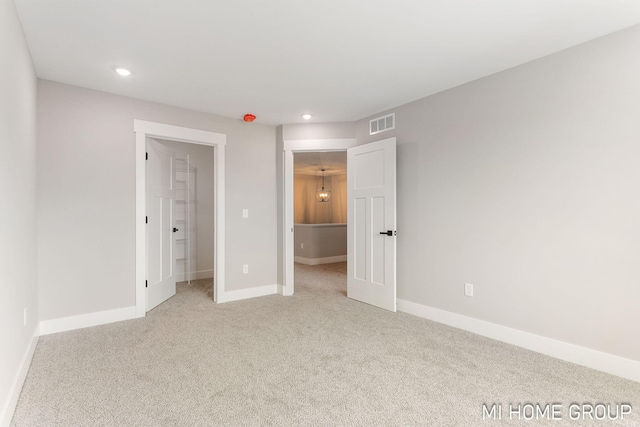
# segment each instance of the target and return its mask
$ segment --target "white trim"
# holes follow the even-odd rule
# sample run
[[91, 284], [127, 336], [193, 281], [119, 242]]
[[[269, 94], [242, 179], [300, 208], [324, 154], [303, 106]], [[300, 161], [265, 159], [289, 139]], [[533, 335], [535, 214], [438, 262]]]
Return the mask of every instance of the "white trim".
[[145, 288], [147, 257], [146, 250], [146, 226], [145, 222], [146, 208], [146, 167], [145, 163], [146, 139], [152, 137], [203, 145], [214, 146], [214, 162], [215, 226], [214, 293], [214, 301], [218, 302], [218, 297], [225, 299], [225, 166], [225, 154], [226, 134], [187, 128], [145, 121], [134, 119], [134, 131], [136, 135], [136, 272], [135, 284], [136, 304], [136, 317], [143, 317], [146, 313], [146, 292]]
[[278, 285], [274, 284], [272, 285], [267, 285], [259, 287], [238, 290], [232, 291], [228, 291], [224, 293], [224, 299], [217, 301], [218, 303], [235, 301], [270, 295], [278, 294]]
[[284, 194], [283, 201], [284, 205], [283, 210], [284, 219], [283, 238], [284, 245], [283, 252], [284, 272], [283, 282], [280, 294], [287, 296], [291, 296], [294, 292], [294, 193], [293, 189], [294, 175], [294, 152], [335, 151], [344, 151], [357, 145], [357, 138], [344, 138], [342, 139], [321, 139], [299, 140], [287, 140], [283, 141], [284, 158]]
[[343, 151], [349, 148], [356, 146], [357, 142], [356, 138], [345, 138], [341, 139], [321, 139], [299, 140], [284, 140], [284, 151], [293, 151], [297, 152], [312, 151]]
[[299, 256], [294, 256], [294, 262], [295, 262], [307, 265], [317, 265], [334, 263], [347, 261], [347, 255], [339, 255], [341, 256], [336, 256], [317, 258], [307, 258]]
[[219, 133], [158, 123], [134, 119], [134, 132], [139, 133], [144, 133], [146, 137], [168, 139], [176, 141], [205, 145], [226, 145], [226, 135]]
[[289, 150], [284, 150], [284, 208], [284, 221], [283, 238], [284, 246], [283, 250], [284, 262], [284, 273], [282, 291], [282, 296], [292, 296], [294, 292], [294, 221], [293, 197], [294, 191], [294, 157], [293, 152]]
[[343, 227], [347, 227], [347, 223], [329, 223], [307, 224], [303, 224], [297, 223], [293, 226], [297, 227], [310, 228], [332, 228]]
[[537, 352], [556, 358], [635, 381], [640, 382], [640, 362], [557, 340], [454, 313], [415, 303], [398, 299], [397, 304], [398, 310], [490, 338]]
[[[135, 156], [136, 172], [136, 202], [135, 200], [136, 211], [135, 215], [136, 221], [136, 248], [135, 273], [136, 317], [144, 317], [146, 312], [146, 288], [145, 284], [146, 278], [146, 200], [146, 134], [142, 132], [137, 132], [135, 137], [136, 139]], [[136, 121], [134, 119], [134, 129], [136, 125]]]
[[137, 306], [132, 306], [123, 308], [72, 316], [61, 318], [48, 320], [40, 322], [40, 335], [46, 335], [55, 333], [68, 331], [111, 323], [126, 320], [137, 318]]
[[39, 329], [36, 327], [34, 334], [28, 346], [21, 362], [18, 370], [15, 375], [9, 391], [8, 398], [4, 403], [0, 415], [0, 427], [9, 427], [14, 414], [17, 403], [29, 369], [30, 367], [37, 344], [39, 335]]
[[215, 163], [214, 167], [215, 179], [215, 195], [214, 199], [215, 219], [214, 253], [215, 255], [214, 264], [213, 291], [214, 302], [218, 302], [218, 298], [219, 294], [223, 294], [225, 290], [225, 240], [226, 236], [225, 219], [225, 202], [226, 198], [225, 191], [225, 146], [221, 144], [215, 146]]
[[[202, 271], [197, 271], [191, 272], [191, 280], [193, 280], [210, 279], [214, 277], [213, 272], [213, 270], [200, 270]], [[179, 282], [185, 281], [187, 280], [186, 275], [186, 273], [181, 273], [176, 275], [176, 281]]]

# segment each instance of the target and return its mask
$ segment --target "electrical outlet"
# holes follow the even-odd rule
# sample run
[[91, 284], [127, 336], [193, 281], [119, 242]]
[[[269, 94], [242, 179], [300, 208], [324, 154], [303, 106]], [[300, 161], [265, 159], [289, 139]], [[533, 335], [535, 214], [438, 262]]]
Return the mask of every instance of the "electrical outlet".
[[301, 243], [301, 249], [304, 249], [304, 243]]
[[243, 267], [243, 274], [248, 274], [249, 268], [248, 264], [244, 264]]
[[24, 326], [28, 325], [27, 324], [27, 308], [25, 307], [23, 312], [23, 316]]
[[470, 283], [465, 283], [464, 292], [465, 296], [472, 297], [473, 297], [474, 287], [474, 285]]
[[243, 209], [242, 214], [243, 218], [247, 218], [249, 217], [249, 213], [248, 209]]

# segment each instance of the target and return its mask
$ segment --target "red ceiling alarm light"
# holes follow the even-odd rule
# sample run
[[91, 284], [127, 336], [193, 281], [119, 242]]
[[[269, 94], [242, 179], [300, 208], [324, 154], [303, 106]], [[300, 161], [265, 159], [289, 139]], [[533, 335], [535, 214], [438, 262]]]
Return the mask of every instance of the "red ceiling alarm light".
[[243, 118], [244, 121], [247, 122], [253, 122], [256, 118], [256, 116], [252, 114], [245, 114]]

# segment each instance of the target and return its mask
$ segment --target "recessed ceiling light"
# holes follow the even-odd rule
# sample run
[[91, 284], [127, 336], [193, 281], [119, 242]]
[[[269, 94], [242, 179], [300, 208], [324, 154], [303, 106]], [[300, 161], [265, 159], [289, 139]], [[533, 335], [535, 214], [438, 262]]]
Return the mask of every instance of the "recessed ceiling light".
[[119, 75], [123, 76], [127, 76], [131, 75], [131, 71], [128, 70], [124, 68], [116, 68], [115, 70]]
[[312, 115], [310, 114], [303, 114], [302, 117], [303, 118], [306, 120], [308, 120], [312, 118]]

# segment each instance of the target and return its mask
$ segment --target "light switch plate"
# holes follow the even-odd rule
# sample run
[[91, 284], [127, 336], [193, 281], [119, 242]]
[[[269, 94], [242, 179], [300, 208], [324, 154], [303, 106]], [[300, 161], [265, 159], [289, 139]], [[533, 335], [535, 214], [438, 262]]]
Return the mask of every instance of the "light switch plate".
[[474, 285], [470, 283], [465, 283], [465, 289], [464, 287], [465, 296], [473, 297]]

